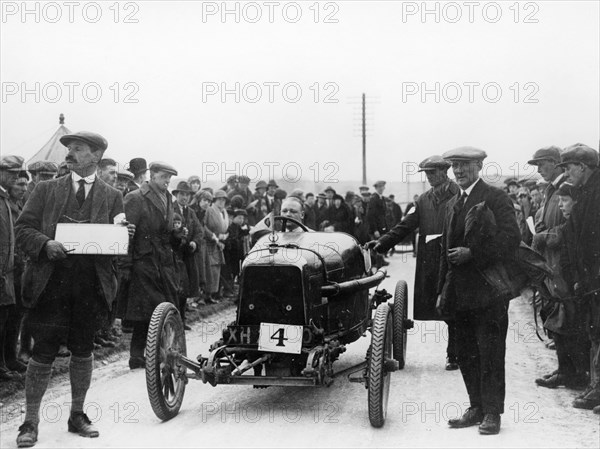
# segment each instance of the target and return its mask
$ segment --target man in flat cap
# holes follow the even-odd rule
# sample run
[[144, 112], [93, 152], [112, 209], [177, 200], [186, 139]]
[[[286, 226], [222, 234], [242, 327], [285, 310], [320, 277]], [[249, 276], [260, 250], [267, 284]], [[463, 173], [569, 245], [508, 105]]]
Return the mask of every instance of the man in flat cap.
[[133, 182], [134, 178], [133, 174], [127, 170], [120, 168], [117, 171], [117, 176], [115, 188], [116, 188], [121, 192], [124, 198], [130, 191], [129, 188], [129, 183]]
[[[423, 160], [419, 165], [419, 170], [425, 173], [431, 188], [416, 200], [415, 205], [403, 219], [387, 233], [377, 240], [369, 241], [367, 246], [383, 254], [419, 228], [419, 238], [416, 271], [415, 275], [414, 312], [414, 318], [418, 320], [440, 320], [440, 316], [436, 311], [437, 291], [441, 251], [443, 226], [447, 212], [446, 205], [460, 190], [457, 184], [449, 179], [447, 173], [450, 163], [437, 154]], [[450, 317], [446, 317], [449, 332], [445, 370], [458, 370], [455, 327]]]
[[23, 200], [25, 202], [28, 200], [37, 184], [42, 181], [53, 179], [57, 175], [58, 171], [58, 166], [53, 162], [44, 160], [40, 160], [29, 164], [28, 169], [32, 177], [31, 182], [28, 184], [28, 188]]
[[584, 393], [575, 399], [573, 406], [577, 408], [590, 409], [600, 412], [600, 181], [599, 156], [597, 151], [584, 144], [578, 143], [566, 148], [562, 153], [560, 166], [564, 166], [568, 181], [579, 188], [579, 197], [566, 224], [567, 232], [577, 236], [574, 248], [569, 248], [569, 255], [560, 262], [566, 265], [565, 278], [572, 286], [576, 296], [581, 298], [587, 314], [587, 328], [591, 344], [590, 363], [590, 384]]
[[178, 307], [178, 278], [171, 237], [173, 226], [173, 200], [168, 188], [172, 176], [177, 176], [177, 171], [169, 164], [162, 162], [151, 162], [150, 167], [150, 180], [125, 197], [125, 210], [128, 221], [136, 226], [136, 233], [130, 245], [131, 271], [125, 318], [133, 327], [130, 349], [129, 368], [133, 369], [145, 367], [144, 351], [148, 329], [153, 311], [161, 302], [169, 302]]
[[249, 188], [250, 178], [244, 175], [237, 176], [237, 183], [235, 187], [231, 190], [226, 193], [230, 202], [234, 196], [238, 195], [242, 197], [243, 201], [243, 208], [246, 208], [252, 201], [253, 195]]
[[194, 192], [188, 182], [184, 181], [180, 181], [177, 186], [172, 192], [176, 200], [173, 204], [174, 212], [180, 215], [183, 228], [187, 229], [186, 243], [182, 249], [180, 246], [181, 257], [186, 270], [187, 278], [187, 285], [180, 288], [181, 294], [179, 300], [179, 308], [185, 330], [190, 330], [190, 328], [185, 322], [185, 313], [187, 297], [197, 297], [199, 292], [199, 280], [197, 262], [197, 252], [204, 238], [204, 234], [199, 221], [194, 210], [189, 205]]
[[[71, 354], [69, 369], [72, 395], [71, 411], [67, 430], [86, 437], [97, 437], [99, 433], [82, 410], [91, 379], [93, 365], [94, 333], [107, 316], [116, 292], [117, 281], [113, 267], [113, 258], [102, 255], [68, 255], [66, 248], [54, 238], [58, 223], [99, 223], [104, 224], [123, 223], [123, 200], [120, 192], [109, 186], [96, 176], [97, 166], [109, 144], [102, 136], [87, 131], [61, 136], [60, 141], [68, 150], [66, 158], [71, 174], [60, 178], [39, 182], [16, 223], [17, 242], [29, 258], [23, 277], [23, 302], [29, 309], [28, 318], [34, 341], [33, 354], [28, 364], [25, 386], [26, 414], [17, 439], [18, 447], [31, 447], [37, 441], [40, 405], [50, 378], [52, 365], [62, 342], [66, 341]], [[134, 228], [128, 229], [132, 235]]]
[[[454, 315], [457, 333], [458, 362], [469, 397], [470, 406], [460, 418], [448, 420], [451, 428], [459, 428], [480, 424], [479, 429], [480, 434], [497, 434], [500, 430], [500, 416], [504, 411], [505, 387], [505, 351], [508, 322], [508, 303], [511, 298], [510, 293], [501, 293], [485, 280], [479, 270], [493, 264], [503, 257], [513, 254], [520, 244], [520, 235], [511, 200], [505, 191], [488, 185], [479, 176], [486, 153], [479, 149], [471, 147], [461, 147], [444, 153], [442, 157], [450, 163], [460, 190], [448, 203], [442, 239], [438, 308], [441, 314]], [[469, 246], [465, 238], [466, 221], [470, 210], [475, 206], [481, 207], [482, 202], [493, 215], [498, 229], [484, 242]]]
[[[557, 191], [566, 180], [562, 167], [559, 166], [561, 149], [555, 146], [549, 146], [536, 150], [533, 156], [527, 163], [536, 167], [543, 180], [548, 183], [545, 193], [540, 212], [536, 214], [535, 226], [536, 234], [533, 238], [532, 247], [542, 254], [553, 272], [553, 278], [544, 281], [547, 290], [542, 289], [540, 293], [544, 299], [540, 314], [541, 320], [545, 322], [552, 310], [557, 306], [561, 296], [565, 296], [565, 291], [561, 287], [564, 281], [560, 269], [560, 247], [545, 244], [549, 240], [554, 239], [559, 228], [564, 225], [565, 219], [559, 207], [559, 198]], [[568, 336], [555, 335], [550, 330], [548, 334], [553, 341], [559, 357], [559, 368], [556, 372], [549, 373], [535, 380], [536, 384], [550, 388], [555, 388], [561, 385], [575, 386], [580, 382], [576, 377], [576, 373], [571, 371], [568, 366], [560, 363], [563, 359], [562, 354], [571, 352], [569, 338]]]
[[0, 381], [20, 379], [20, 375], [7, 367], [5, 356], [5, 347], [9, 325], [9, 316], [14, 313], [16, 299], [14, 284], [15, 254], [15, 235], [13, 221], [13, 211], [10, 203], [9, 190], [15, 183], [22, 168], [23, 158], [16, 156], [4, 156], [0, 161]]
[[133, 191], [139, 189], [147, 180], [147, 161], [143, 158], [134, 158], [130, 160], [128, 167], [128, 171], [132, 173], [134, 177], [133, 181], [130, 182], [128, 188], [129, 191]]
[[322, 230], [323, 224], [327, 225], [328, 219], [328, 208], [326, 202], [327, 198], [325, 194], [321, 192], [317, 194], [316, 211], [316, 215], [315, 230]]

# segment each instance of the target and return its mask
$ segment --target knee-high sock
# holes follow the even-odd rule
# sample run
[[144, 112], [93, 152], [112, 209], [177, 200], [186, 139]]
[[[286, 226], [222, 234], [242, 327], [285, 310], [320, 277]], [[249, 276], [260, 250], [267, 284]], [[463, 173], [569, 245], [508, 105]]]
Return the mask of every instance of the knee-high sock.
[[39, 415], [40, 405], [47, 388], [51, 374], [52, 364], [46, 364], [35, 361], [35, 359], [30, 359], [27, 369], [25, 385], [26, 405], [26, 413], [25, 420], [35, 423], [39, 423]]
[[85, 399], [88, 390], [90, 386], [93, 368], [93, 355], [88, 356], [90, 357], [82, 358], [71, 355], [70, 366], [70, 377], [72, 397], [71, 413], [78, 412], [82, 412]]

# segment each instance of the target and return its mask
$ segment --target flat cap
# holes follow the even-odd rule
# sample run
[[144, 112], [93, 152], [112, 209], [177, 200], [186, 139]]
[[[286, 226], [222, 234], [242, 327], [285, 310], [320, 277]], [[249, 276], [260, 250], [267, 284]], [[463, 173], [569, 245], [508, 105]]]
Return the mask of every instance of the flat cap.
[[318, 198], [326, 199], [326, 195], [323, 193], [318, 193], [317, 195], [317, 199]]
[[134, 180], [134, 175], [130, 172], [126, 170], [122, 169], [118, 169], [117, 174], [117, 178], [120, 179]]
[[239, 175], [237, 179], [239, 183], [249, 184], [250, 182], [250, 178], [248, 176], [244, 175]]
[[474, 147], [468, 146], [463, 146], [448, 151], [443, 154], [441, 158], [451, 161], [483, 161], [487, 156], [486, 152], [480, 149]]
[[585, 144], [578, 143], [565, 148], [561, 155], [561, 161], [559, 166], [565, 166], [570, 163], [582, 163], [591, 167], [597, 167], [599, 158], [598, 152]]
[[533, 158], [526, 162], [531, 165], [536, 165], [543, 161], [547, 160], [551, 161], [555, 163], [560, 163], [560, 158], [561, 148], [554, 146], [550, 146], [538, 150], [534, 153]]
[[377, 180], [379, 181], [375, 182], [373, 186], [376, 187], [380, 186], [384, 186], [386, 185], [386, 181], [381, 180]]
[[128, 170], [135, 175], [137, 175], [144, 172], [148, 169], [146, 160], [143, 158], [132, 158], [129, 163]]
[[360, 187], [359, 185], [359, 192], [367, 191], [371, 188], [370, 187], [365, 185], [361, 185]]
[[267, 183], [263, 180], [261, 180], [257, 182], [255, 186], [255, 189], [264, 188], [266, 189], [267, 187]]
[[228, 199], [226, 192], [222, 190], [218, 190], [214, 192], [213, 199], [216, 200], [221, 198]]
[[103, 151], [107, 150], [108, 144], [107, 140], [99, 134], [91, 132], [85, 131], [81, 131], [76, 133], [72, 134], [63, 135], [59, 140], [64, 146], [68, 146], [69, 143], [73, 141], [80, 141], [92, 146]]
[[158, 161], [153, 161], [155, 162], [151, 162], [149, 167], [151, 171], [163, 171], [167, 173], [169, 173], [175, 176], [179, 175], [178, 174], [177, 170], [172, 166], [164, 162]]
[[32, 173], [52, 174], [56, 174], [58, 171], [58, 166], [54, 162], [42, 160], [43, 161], [38, 161], [34, 162], [28, 166], [28, 171]]
[[450, 167], [450, 163], [442, 158], [442, 157], [438, 155], [434, 155], [425, 159], [419, 163], [419, 172], [424, 171], [433, 171], [437, 169], [447, 169]]
[[234, 217], [241, 216], [248, 216], [248, 214], [246, 210], [244, 209], [237, 209], [233, 211], [233, 215]]
[[0, 169], [8, 171], [12, 171], [19, 172], [23, 170], [23, 166], [24, 160], [22, 157], [14, 155], [3, 156], [0, 160]]

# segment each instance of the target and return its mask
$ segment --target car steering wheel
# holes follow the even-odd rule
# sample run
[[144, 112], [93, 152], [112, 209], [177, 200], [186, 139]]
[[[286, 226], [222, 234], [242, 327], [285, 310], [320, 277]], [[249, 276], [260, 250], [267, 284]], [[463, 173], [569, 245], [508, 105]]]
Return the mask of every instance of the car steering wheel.
[[300, 227], [303, 231], [304, 232], [310, 232], [310, 229], [300, 221], [296, 219], [290, 217], [280, 216], [275, 216], [271, 218], [275, 221], [282, 221], [282, 226], [285, 231], [287, 231], [287, 225], [286, 227], [287, 221], [290, 221], [294, 223]]

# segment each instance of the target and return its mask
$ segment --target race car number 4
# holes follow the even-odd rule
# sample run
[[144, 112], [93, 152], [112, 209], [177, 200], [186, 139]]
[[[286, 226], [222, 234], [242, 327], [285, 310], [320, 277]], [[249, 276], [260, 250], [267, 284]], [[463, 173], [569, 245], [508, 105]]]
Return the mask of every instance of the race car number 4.
[[261, 323], [260, 328], [258, 349], [262, 351], [288, 353], [300, 354], [302, 345], [303, 330], [303, 326], [288, 325], [269, 323]]

